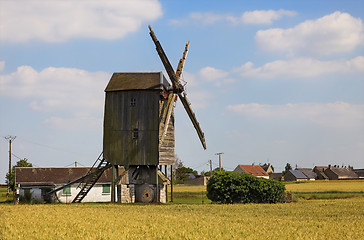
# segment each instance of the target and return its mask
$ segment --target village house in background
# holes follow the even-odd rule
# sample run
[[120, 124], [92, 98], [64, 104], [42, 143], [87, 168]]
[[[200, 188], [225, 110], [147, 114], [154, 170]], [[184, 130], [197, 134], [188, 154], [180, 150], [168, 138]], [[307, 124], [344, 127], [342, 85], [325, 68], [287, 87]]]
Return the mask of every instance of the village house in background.
[[324, 172], [329, 179], [332, 180], [339, 180], [346, 179], [344, 180], [354, 179], [358, 179], [358, 175], [351, 169], [342, 167], [334, 166], [329, 165], [327, 169]]
[[[70, 182], [80, 178], [89, 172], [90, 168], [82, 167], [69, 167], [65, 168], [47, 167], [40, 168], [30, 167], [17, 167], [15, 170], [15, 183], [18, 188], [20, 198], [23, 199], [29, 198], [28, 201], [42, 202], [47, 201], [53, 202], [57, 200], [64, 203], [72, 201], [80, 190], [77, 183], [63, 189], [55, 195], [46, 196], [46, 193], [56, 188], [64, 185]], [[99, 180], [84, 199], [84, 202], [110, 202], [111, 184], [111, 169], [107, 169], [102, 175]]]
[[260, 165], [265, 172], [268, 173], [269, 176], [271, 174], [274, 173], [274, 170], [271, 164], [269, 162], [268, 164], [266, 163], [262, 165]]
[[[285, 181], [294, 181], [317, 180], [352, 180], [359, 179], [359, 175], [350, 167], [340, 167], [336, 165], [332, 166], [330, 165], [328, 166], [316, 166], [312, 169], [308, 168], [296, 168], [295, 170], [291, 170], [287, 171], [283, 177]], [[362, 173], [359, 170], [358, 173]]]
[[363, 179], [364, 179], [364, 169], [353, 169], [353, 170], [358, 176], [358, 178]]
[[286, 172], [283, 177], [284, 177], [284, 181], [307, 181], [308, 179], [308, 178], [305, 174], [304, 175], [302, 171], [298, 170], [290, 170]]
[[316, 180], [317, 176], [317, 174], [310, 168], [296, 168], [295, 170], [301, 171], [307, 178], [307, 180], [313, 181]]
[[263, 170], [263, 169], [261, 166], [252, 164], [253, 165], [238, 165], [234, 170], [235, 172], [242, 173], [242, 172], [250, 174], [254, 176], [264, 178], [269, 179], [269, 176], [267, 172]]
[[189, 179], [183, 180], [184, 184], [189, 185], [197, 185], [206, 186], [209, 179], [210, 178], [206, 176], [202, 176], [200, 175]]
[[320, 180], [329, 180], [329, 179], [324, 172], [325, 172], [325, 170], [329, 167], [327, 166], [315, 166], [313, 170], [313, 172], [315, 172], [317, 176], [317, 178], [315, 179]]

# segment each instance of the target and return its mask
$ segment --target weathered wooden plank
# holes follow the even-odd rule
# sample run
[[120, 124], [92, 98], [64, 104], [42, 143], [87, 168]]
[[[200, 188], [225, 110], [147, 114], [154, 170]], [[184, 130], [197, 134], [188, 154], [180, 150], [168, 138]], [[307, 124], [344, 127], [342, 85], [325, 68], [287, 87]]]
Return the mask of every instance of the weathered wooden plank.
[[[116, 165], [158, 165], [158, 159], [159, 109], [159, 91], [121, 91], [117, 92], [108, 92], [106, 97], [105, 106], [104, 133], [104, 155], [107, 160]], [[132, 105], [133, 100], [135, 100], [135, 105]]]

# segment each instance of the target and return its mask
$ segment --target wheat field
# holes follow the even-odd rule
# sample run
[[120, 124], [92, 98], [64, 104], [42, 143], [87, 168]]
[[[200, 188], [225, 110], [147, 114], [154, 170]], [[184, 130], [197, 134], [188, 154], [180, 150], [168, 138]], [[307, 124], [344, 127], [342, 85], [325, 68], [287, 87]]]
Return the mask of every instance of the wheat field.
[[0, 239], [268, 239], [360, 239], [364, 234], [364, 198], [328, 200], [303, 200], [296, 203], [284, 204], [249, 204], [223, 205], [207, 204], [143, 205], [93, 204], [13, 205], [6, 205], [0, 206]]
[[[180, 193], [180, 202], [187, 202], [191, 204], [104, 204], [43, 204], [33, 205], [21, 204], [17, 205], [0, 203], [0, 240], [15, 239], [323, 239], [361, 239], [364, 234], [364, 198], [361, 193], [357, 197], [345, 199], [307, 200], [300, 199], [294, 203], [272, 204], [240, 204], [228, 205], [206, 204], [201, 204], [200, 194], [207, 190], [202, 186], [175, 186], [176, 199]], [[323, 192], [327, 191], [364, 192], [364, 181], [317, 181], [304, 183], [286, 185], [287, 190], [294, 192]], [[198, 199], [187, 199], [191, 196]]]
[[286, 184], [286, 189], [287, 191], [298, 192], [327, 192], [331, 191], [350, 192], [364, 192], [364, 181], [362, 180], [332, 180], [330, 181], [312, 181], [296, 182], [292, 182], [288, 184]]

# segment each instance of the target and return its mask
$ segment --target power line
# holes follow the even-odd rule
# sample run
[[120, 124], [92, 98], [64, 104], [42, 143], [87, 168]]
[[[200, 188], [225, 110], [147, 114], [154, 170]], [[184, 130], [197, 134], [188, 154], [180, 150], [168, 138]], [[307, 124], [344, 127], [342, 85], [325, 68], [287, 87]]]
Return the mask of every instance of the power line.
[[20, 160], [23, 160], [25, 158], [21, 158], [16, 155], [12, 153], [12, 157], [13, 156]]
[[43, 147], [58, 151], [80, 155], [84, 155], [83, 153], [75, 152], [64, 149], [51, 146], [35, 142], [35, 141], [28, 140], [22, 137], [18, 137], [19, 139], [29, 143], [37, 145]]

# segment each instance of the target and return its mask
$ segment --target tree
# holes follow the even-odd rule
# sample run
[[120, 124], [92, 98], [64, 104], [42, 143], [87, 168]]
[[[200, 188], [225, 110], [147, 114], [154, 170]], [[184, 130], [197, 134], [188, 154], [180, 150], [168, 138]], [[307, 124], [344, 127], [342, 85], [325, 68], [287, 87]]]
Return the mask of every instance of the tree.
[[6, 184], [9, 184], [10, 182], [10, 188], [13, 192], [15, 189], [15, 167], [31, 167], [33, 166], [31, 162], [30, 164], [28, 161], [29, 160], [25, 158], [20, 160], [12, 167], [12, 170], [10, 174], [8, 172], [6, 175]]
[[196, 176], [198, 175], [198, 172], [189, 167], [186, 167], [184, 166], [182, 161], [179, 161], [179, 162], [176, 169], [175, 170], [175, 176], [176, 180], [185, 180], [190, 178], [190, 174], [194, 174], [192, 175]]
[[292, 168], [290, 164], [288, 162], [285, 167], [285, 169], [286, 170], [282, 171], [282, 175], [283, 175], [290, 170], [292, 170]]

